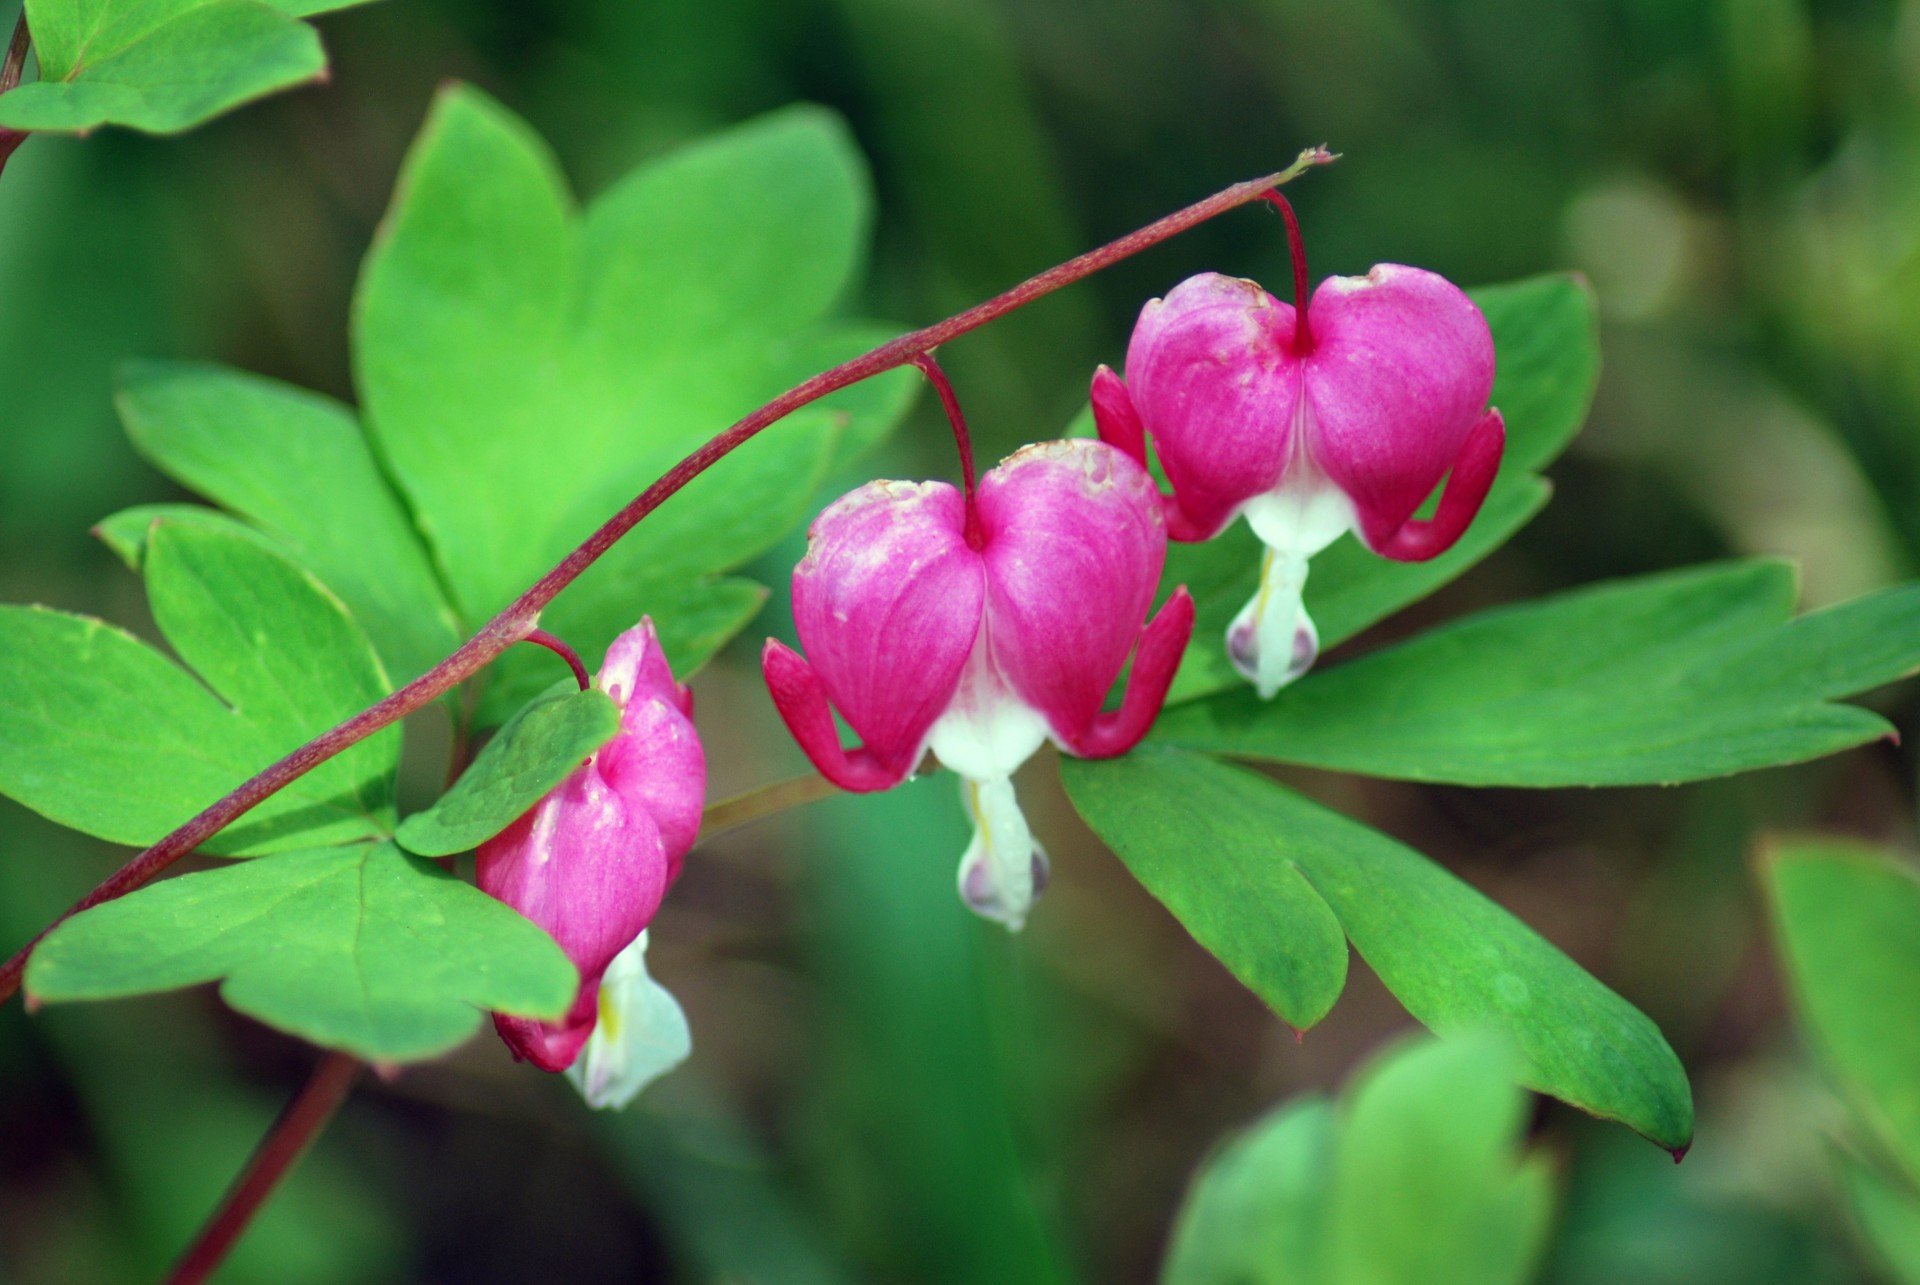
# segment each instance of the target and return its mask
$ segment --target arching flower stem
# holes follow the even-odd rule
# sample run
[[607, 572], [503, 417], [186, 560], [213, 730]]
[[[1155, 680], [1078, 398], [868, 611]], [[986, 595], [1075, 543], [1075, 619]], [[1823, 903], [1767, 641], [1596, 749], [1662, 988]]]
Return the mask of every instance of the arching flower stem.
[[551, 651], [562, 658], [569, 666], [581, 691], [587, 690], [592, 683], [582, 662], [570, 646], [555, 635], [541, 629], [533, 629], [523, 640]]
[[1302, 234], [1293, 207], [1277, 190], [1269, 189], [1261, 197], [1277, 208], [1286, 226], [1293, 271], [1295, 322], [1294, 349], [1297, 356], [1304, 356], [1313, 350], [1313, 338], [1309, 321], [1310, 279]]

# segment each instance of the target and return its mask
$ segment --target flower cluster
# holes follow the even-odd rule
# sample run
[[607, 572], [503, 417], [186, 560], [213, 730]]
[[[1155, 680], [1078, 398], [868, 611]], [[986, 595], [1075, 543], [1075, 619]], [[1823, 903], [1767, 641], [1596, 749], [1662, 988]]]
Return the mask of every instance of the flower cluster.
[[[1269, 193], [1287, 219], [1298, 306], [1281, 303], [1250, 281], [1203, 273], [1145, 305], [1128, 347], [1125, 378], [1101, 366], [1090, 390], [1100, 440], [1049, 441], [1020, 449], [975, 482], [966, 427], [949, 383], [929, 354], [915, 359], [941, 396], [959, 445], [964, 483], [873, 481], [834, 501], [810, 527], [808, 551], [791, 578], [798, 651], [769, 639], [761, 663], [775, 708], [818, 771], [845, 791], [887, 790], [915, 772], [929, 753], [956, 773], [975, 834], [959, 865], [959, 895], [977, 913], [1018, 930], [1047, 880], [1048, 863], [1014, 796], [1012, 776], [1046, 741], [1078, 757], [1122, 755], [1150, 730], [1194, 628], [1194, 602], [1177, 586], [1150, 620], [1169, 540], [1206, 541], [1243, 514], [1266, 547], [1257, 593], [1226, 632], [1229, 659], [1268, 698], [1314, 663], [1319, 641], [1302, 599], [1309, 558], [1349, 531], [1378, 555], [1412, 562], [1445, 552], [1471, 523], [1497, 474], [1504, 445], [1503, 419], [1487, 406], [1495, 360], [1490, 331], [1475, 304], [1439, 275], [1387, 264], [1360, 278], [1331, 278], [1308, 298], [1304, 253], [1290, 206]], [[705, 766], [685, 690], [675, 683], [646, 620], [613, 644], [597, 682], [621, 707], [620, 734], [478, 855], [480, 885], [548, 929], [581, 970], [575, 1005], [554, 1024], [498, 1016], [495, 1023], [516, 1054], [548, 1070], [568, 1069], [594, 1104], [620, 1104], [688, 1052], [686, 1019], [644, 969], [645, 930], [699, 830]], [[1170, 489], [1162, 495], [1147, 469], [1150, 439]], [[1432, 517], [1416, 514], [1446, 478]], [[1107, 696], [1132, 660], [1118, 705]], [[844, 747], [835, 712], [859, 739]]]

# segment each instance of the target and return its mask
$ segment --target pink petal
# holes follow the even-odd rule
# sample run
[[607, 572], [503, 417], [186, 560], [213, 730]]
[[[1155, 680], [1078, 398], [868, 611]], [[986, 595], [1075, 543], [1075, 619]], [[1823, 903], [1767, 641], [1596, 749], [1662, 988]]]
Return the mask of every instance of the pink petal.
[[1489, 410], [1469, 435], [1458, 459], [1454, 463], [1434, 517], [1429, 520], [1408, 520], [1377, 548], [1383, 556], [1404, 561], [1424, 561], [1444, 552], [1458, 540], [1481, 507], [1497, 475], [1505, 444], [1504, 421], [1498, 410]]
[[1310, 450], [1317, 465], [1354, 501], [1364, 541], [1377, 552], [1407, 522], [1457, 459], [1485, 409], [1494, 374], [1494, 351], [1490, 331], [1480, 311], [1463, 292], [1435, 273], [1397, 265], [1378, 265], [1366, 277], [1329, 278], [1314, 293], [1311, 309], [1315, 345], [1307, 361], [1305, 380]]
[[[951, 698], [980, 624], [984, 590], [980, 555], [964, 541], [965, 509], [959, 492], [947, 484], [876, 481], [834, 502], [811, 526], [808, 553], [793, 573], [792, 594], [796, 631], [820, 687], [879, 764], [904, 776], [920, 758], [930, 729]], [[791, 687], [794, 698], [805, 698], [805, 687]]]
[[1158, 494], [1147, 472], [1114, 447], [1083, 440], [1047, 442], [1024, 448], [992, 470], [979, 482], [978, 503], [986, 534], [987, 630], [994, 665], [1022, 700], [1039, 712], [1062, 742], [1070, 744], [1087, 730], [1128, 656], [1155, 595], [1166, 546]]
[[1113, 757], [1128, 752], [1145, 736], [1158, 716], [1191, 636], [1195, 618], [1194, 602], [1184, 585], [1178, 587], [1140, 636], [1121, 709], [1099, 714], [1080, 737], [1067, 743], [1074, 754], [1089, 758]]
[[1090, 389], [1090, 402], [1099, 439], [1120, 450], [1144, 468], [1147, 464], [1144, 426], [1123, 381], [1110, 367], [1103, 364], [1097, 367]]
[[1292, 354], [1293, 310], [1250, 281], [1208, 273], [1187, 279], [1164, 298], [1147, 303], [1131, 337], [1126, 364], [1126, 390], [1154, 444], [1185, 522], [1169, 523], [1181, 538], [1203, 539], [1216, 533], [1230, 521], [1241, 503], [1276, 486], [1291, 457], [1293, 429], [1300, 398], [1300, 361]]
[[863, 746], [850, 751], [843, 748], [824, 686], [806, 660], [778, 641], [769, 639], [763, 649], [763, 671], [772, 699], [792, 735], [816, 768], [839, 788], [852, 792], [868, 792], [890, 788], [905, 779], [916, 765], [918, 755], [885, 762]]
[[[667, 885], [669, 861], [656, 823], [603, 778], [596, 758], [577, 770], [504, 832], [480, 846], [476, 857], [476, 880], [483, 891], [513, 907], [549, 933], [581, 972], [583, 994], [594, 988], [612, 959], [648, 925], [659, 906]], [[516, 1052], [553, 1071], [568, 1064], [548, 1065], [555, 1055], [544, 1046], [514, 1044]], [[568, 1028], [572, 1014], [557, 1026]]]
[[691, 694], [674, 680], [649, 618], [619, 636], [610, 648], [596, 683], [622, 706], [620, 733], [599, 754], [599, 769], [604, 779], [630, 803], [653, 819], [669, 860], [669, 881], [678, 874], [680, 863], [696, 839], [704, 803], [706, 772], [704, 752], [691, 718]]

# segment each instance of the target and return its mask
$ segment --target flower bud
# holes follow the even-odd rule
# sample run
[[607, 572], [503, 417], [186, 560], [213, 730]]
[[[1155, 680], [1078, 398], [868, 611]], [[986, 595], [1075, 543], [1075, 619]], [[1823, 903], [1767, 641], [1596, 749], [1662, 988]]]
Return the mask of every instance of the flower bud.
[[[795, 624], [806, 658], [770, 639], [762, 663], [776, 706], [814, 765], [839, 787], [857, 792], [888, 788], [906, 778], [929, 750], [962, 777], [963, 798], [978, 830], [959, 873], [962, 897], [976, 911], [1018, 929], [1045, 879], [1045, 862], [1013, 797], [1010, 776], [1046, 740], [1084, 758], [1124, 754], [1146, 733], [1159, 710], [1192, 627], [1192, 601], [1182, 587], [1143, 631], [1165, 557], [1165, 528], [1152, 481], [1134, 460], [1104, 444], [1084, 440], [1041, 443], [1021, 450], [984, 475], [973, 498], [977, 543], [969, 540], [968, 499], [946, 483], [873, 482], [849, 494], [825, 510], [810, 529], [809, 550], [792, 577]], [[1101, 704], [1133, 651], [1131, 679], [1120, 709], [1104, 713]], [[835, 708], [861, 740], [857, 748], [842, 748], [833, 718]]]
[[[1365, 277], [1329, 278], [1311, 296], [1309, 321], [1250, 281], [1203, 273], [1145, 306], [1129, 343], [1125, 382], [1103, 365], [1093, 378], [1092, 401], [1100, 436], [1144, 462], [1146, 436], [1151, 435], [1172, 492], [1165, 500], [1169, 533], [1174, 540], [1205, 540], [1242, 514], [1267, 547], [1259, 590], [1228, 632], [1228, 655], [1266, 697], [1312, 665], [1319, 642], [1301, 602], [1309, 558], [1351, 529], [1375, 553], [1398, 560], [1423, 561], [1449, 549], [1475, 516], [1498, 470], [1505, 437], [1500, 413], [1485, 408], [1494, 375], [1494, 345], [1485, 319], [1467, 295], [1438, 275], [1408, 266], [1378, 265]], [[1431, 520], [1413, 515], [1450, 470], [1451, 478]]]
[[570, 1067], [596, 1027], [603, 974], [649, 925], [697, 833], [705, 791], [705, 760], [691, 717], [691, 694], [674, 682], [650, 621], [645, 619], [614, 641], [595, 684], [620, 707], [620, 731], [516, 822], [479, 847], [475, 864], [480, 888], [519, 911], [552, 935], [581, 973], [581, 983], [572, 1007], [557, 1023], [495, 1014], [496, 1027], [515, 1055], [551, 1072]]

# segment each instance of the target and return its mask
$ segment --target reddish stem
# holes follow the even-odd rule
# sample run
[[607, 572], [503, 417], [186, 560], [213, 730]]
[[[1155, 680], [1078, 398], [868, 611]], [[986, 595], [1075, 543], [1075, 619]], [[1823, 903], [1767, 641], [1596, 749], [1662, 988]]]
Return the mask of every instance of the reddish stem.
[[522, 641], [550, 650], [562, 658], [571, 669], [581, 691], [587, 690], [592, 683], [586, 670], [578, 656], [569, 645], [555, 635], [540, 629], [532, 629]]
[[1289, 202], [1276, 190], [1269, 190], [1262, 194], [1263, 198], [1277, 207], [1286, 226], [1293, 268], [1295, 321], [1294, 351], [1303, 356], [1313, 349], [1313, 338], [1308, 318], [1310, 299], [1309, 286], [1310, 280], [1302, 236], [1295, 213]]
[[924, 373], [933, 386], [949, 420], [961, 462], [965, 511], [965, 538], [970, 548], [977, 550], [984, 547], [985, 539], [978, 513], [975, 492], [975, 468], [969, 432], [950, 381], [932, 353], [927, 352], [914, 355], [911, 362]]
[[216, 1271], [262, 1204], [307, 1148], [345, 1098], [363, 1064], [345, 1053], [330, 1052], [320, 1061], [301, 1090], [279, 1116], [216, 1211], [166, 1279], [166, 1285], [199, 1285]]
[[[0, 63], [0, 95], [17, 87], [23, 73], [25, 59], [30, 43], [30, 33], [27, 14], [23, 5], [6, 53], [4, 63]], [[0, 169], [28, 136], [27, 132], [11, 129], [0, 129]]]
[[1049, 269], [968, 310], [895, 339], [795, 386], [702, 445], [652, 484], [439, 665], [376, 704], [269, 766], [140, 854], [99, 885], [0, 966], [0, 1002], [17, 992], [31, 951], [58, 924], [74, 914], [137, 889], [267, 797], [331, 757], [434, 700], [480, 670], [510, 646], [534, 633], [539, 612], [635, 525], [713, 464], [779, 419], [833, 392], [911, 362], [914, 357], [1224, 212], [1261, 198], [1270, 188], [1334, 158], [1323, 149], [1311, 149], [1285, 171], [1232, 186], [1104, 246]]

